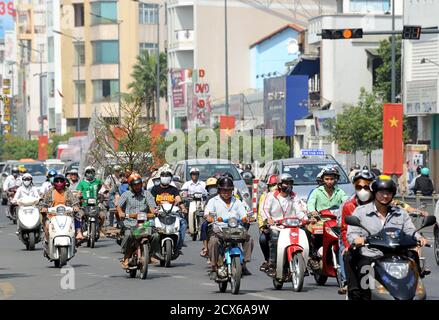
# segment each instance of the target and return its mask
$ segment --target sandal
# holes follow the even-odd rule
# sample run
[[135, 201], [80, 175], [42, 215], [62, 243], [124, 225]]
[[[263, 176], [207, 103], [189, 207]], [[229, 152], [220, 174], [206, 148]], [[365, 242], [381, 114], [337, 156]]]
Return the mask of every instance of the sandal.
[[129, 269], [129, 262], [127, 259], [125, 262], [124, 260], [121, 264], [122, 269], [126, 269], [125, 270]]
[[208, 250], [205, 248], [203, 248], [200, 253], [200, 256], [206, 258], [208, 257]]

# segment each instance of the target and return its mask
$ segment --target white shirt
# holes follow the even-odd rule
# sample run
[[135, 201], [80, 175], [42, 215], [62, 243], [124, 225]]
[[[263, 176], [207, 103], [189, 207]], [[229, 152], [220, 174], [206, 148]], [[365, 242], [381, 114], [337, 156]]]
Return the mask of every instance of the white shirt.
[[198, 180], [197, 182], [193, 182], [192, 180], [185, 182], [182, 187], [181, 190], [187, 190], [190, 195], [192, 195], [196, 193], [202, 193], [203, 195], [207, 195], [207, 191], [205, 187], [205, 183], [202, 181]]
[[26, 186], [20, 186], [17, 190], [17, 191], [12, 201], [10, 202], [15, 203], [20, 199], [26, 197], [26, 196], [36, 198], [40, 198], [39, 191], [38, 193], [38, 188], [34, 186], [24, 187]]
[[263, 209], [261, 213], [264, 220], [268, 219], [270, 216], [274, 221], [280, 220], [286, 217], [295, 217], [299, 219], [307, 219], [307, 216], [299, 198], [294, 195], [285, 197], [281, 196], [279, 191], [269, 192], [265, 199], [263, 205]]
[[11, 188], [17, 187], [21, 186], [21, 178], [19, 175], [16, 179], [13, 175], [9, 175], [5, 180], [3, 184], [3, 191], [6, 192]]
[[[236, 217], [240, 219], [246, 217], [247, 213], [245, 208], [242, 202], [238, 199], [232, 196], [231, 203], [229, 207], [227, 205], [221, 198], [219, 194], [208, 201], [207, 205], [206, 205], [204, 217], [208, 217], [210, 213], [215, 213], [217, 218], [222, 217], [220, 218], [227, 219], [232, 217]], [[227, 226], [227, 224], [223, 222], [216, 222], [214, 226], [214, 230], [218, 230], [217, 226], [222, 228]]]
[[42, 195], [43, 195], [53, 188], [52, 183], [49, 181], [45, 181], [41, 186], [39, 191], [41, 196]]

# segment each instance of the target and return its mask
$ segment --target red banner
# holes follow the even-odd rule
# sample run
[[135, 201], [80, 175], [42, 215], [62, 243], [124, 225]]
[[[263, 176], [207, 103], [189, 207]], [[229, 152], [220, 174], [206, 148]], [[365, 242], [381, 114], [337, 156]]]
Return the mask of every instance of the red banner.
[[403, 104], [384, 104], [383, 109], [383, 173], [389, 175], [393, 174], [400, 175], [403, 173], [403, 161], [404, 163], [403, 154]]
[[39, 136], [38, 155], [38, 160], [47, 160], [48, 158], [48, 136]]
[[164, 124], [159, 124], [155, 123], [151, 125], [151, 136], [152, 138], [156, 138], [160, 136], [161, 136], [162, 132], [165, 131], [165, 127]]
[[114, 138], [115, 138], [113, 142], [114, 150], [117, 151], [119, 150], [119, 141], [121, 141], [126, 135], [126, 133], [124, 129], [123, 128], [115, 127], [113, 130]]

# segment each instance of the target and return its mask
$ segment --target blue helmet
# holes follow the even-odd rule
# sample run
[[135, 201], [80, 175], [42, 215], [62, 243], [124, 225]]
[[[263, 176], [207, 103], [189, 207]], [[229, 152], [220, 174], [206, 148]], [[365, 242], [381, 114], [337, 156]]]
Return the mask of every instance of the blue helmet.
[[421, 175], [428, 176], [429, 174], [429, 169], [426, 167], [425, 167], [421, 169]]
[[47, 172], [46, 176], [49, 178], [55, 177], [57, 175], [57, 171], [53, 169], [51, 169]]

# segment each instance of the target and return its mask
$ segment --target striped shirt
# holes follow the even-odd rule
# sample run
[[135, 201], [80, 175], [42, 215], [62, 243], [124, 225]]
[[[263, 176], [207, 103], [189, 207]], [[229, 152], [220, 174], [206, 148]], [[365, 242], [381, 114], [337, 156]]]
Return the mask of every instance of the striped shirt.
[[154, 208], [156, 207], [154, 198], [149, 191], [145, 190], [138, 194], [133, 193], [130, 189], [129, 191], [124, 192], [119, 199], [116, 204], [117, 206], [121, 207], [126, 214], [136, 213], [143, 212], [148, 212], [150, 208]]

